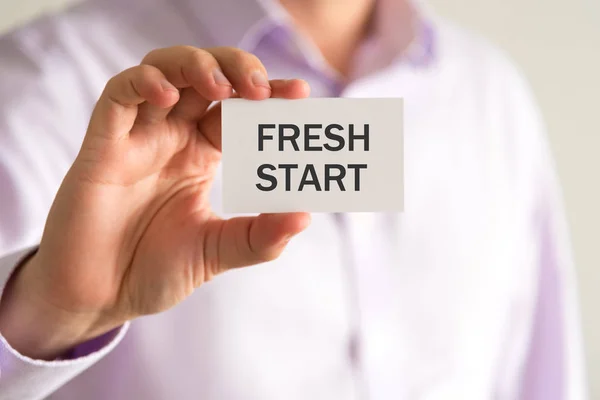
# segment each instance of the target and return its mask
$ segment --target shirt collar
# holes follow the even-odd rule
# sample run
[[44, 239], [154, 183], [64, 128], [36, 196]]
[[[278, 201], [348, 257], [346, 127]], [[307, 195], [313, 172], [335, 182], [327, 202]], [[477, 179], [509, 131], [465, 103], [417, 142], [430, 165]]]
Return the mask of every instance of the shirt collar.
[[427, 66], [434, 59], [435, 39], [435, 34], [432, 21], [429, 16], [430, 12], [420, 0], [405, 1], [391, 0], [377, 0], [374, 19], [374, 30], [357, 51], [353, 68], [350, 79], [357, 79], [383, 69], [397, 62], [401, 62], [408, 66], [418, 68]]
[[[187, 0], [213, 39], [215, 46], [233, 46], [252, 51], [257, 44], [277, 26], [291, 26], [291, 18], [277, 0], [227, 0], [209, 1]], [[373, 35], [366, 40], [390, 61], [402, 57], [413, 63], [426, 63], [433, 55], [432, 51], [434, 38], [423, 0], [376, 0], [375, 25]]]
[[185, 0], [188, 4], [190, 9], [198, 18], [212, 39], [212, 43], [216, 46], [233, 46], [248, 49], [265, 34], [269, 27], [286, 23], [288, 17], [283, 8], [274, 0], [225, 0], [211, 1]]

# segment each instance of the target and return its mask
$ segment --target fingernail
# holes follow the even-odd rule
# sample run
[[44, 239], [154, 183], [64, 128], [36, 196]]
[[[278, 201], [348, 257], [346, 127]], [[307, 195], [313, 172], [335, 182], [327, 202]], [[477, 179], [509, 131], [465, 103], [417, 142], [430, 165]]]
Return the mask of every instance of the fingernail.
[[260, 71], [254, 71], [251, 75], [251, 80], [254, 85], [268, 88], [270, 90], [271, 88], [268, 80], [264, 73]]
[[177, 88], [168, 81], [163, 79], [161, 82], [161, 86], [164, 91], [177, 91]]
[[216, 68], [213, 72], [213, 76], [216, 84], [231, 87], [232, 85], [220, 69]]

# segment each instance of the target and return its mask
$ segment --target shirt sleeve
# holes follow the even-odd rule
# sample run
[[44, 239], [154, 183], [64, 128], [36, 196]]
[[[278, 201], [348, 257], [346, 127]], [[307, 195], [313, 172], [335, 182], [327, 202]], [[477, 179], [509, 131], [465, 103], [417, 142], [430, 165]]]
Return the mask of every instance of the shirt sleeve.
[[[62, 35], [49, 20], [39, 22], [0, 38], [0, 58], [2, 62], [0, 78], [0, 295], [13, 272], [23, 259], [31, 253], [39, 242], [51, 204], [63, 178], [75, 157], [86, 129], [93, 102], [87, 86], [79, 79], [63, 43]], [[48, 361], [35, 360], [18, 353], [0, 333], [0, 400], [28, 400], [45, 398], [68, 381], [95, 363], [115, 347], [128, 330], [126, 325], [80, 346], [60, 360]]]
[[498, 107], [506, 145], [507, 163], [511, 168], [515, 190], [521, 201], [522, 214], [526, 219], [523, 226], [528, 253], [522, 265], [522, 275], [515, 277], [522, 289], [511, 301], [512, 316], [507, 325], [504, 346], [501, 351], [495, 398], [515, 400], [583, 400], [588, 398], [585, 374], [576, 275], [561, 189], [546, 127], [531, 88], [521, 71], [501, 52], [495, 75], [498, 79], [493, 93], [499, 99]]
[[540, 200], [539, 237], [539, 278], [537, 300], [527, 355], [525, 362], [520, 394], [521, 400], [578, 400], [587, 399], [582, 344], [577, 296], [575, 271], [568, 238], [567, 227], [558, 182], [553, 173], [550, 157], [546, 156], [546, 169], [549, 178], [541, 178], [542, 187]]
[[[71, 379], [94, 364], [113, 349], [120, 341], [127, 331], [128, 325], [121, 327], [77, 348], [72, 359], [48, 361], [35, 360], [22, 355], [15, 350], [10, 345], [0, 333], [0, 400], [19, 399], [27, 400], [43, 399]], [[0, 294], [13, 271], [23, 258], [30, 254], [33, 249], [28, 248], [0, 258]]]

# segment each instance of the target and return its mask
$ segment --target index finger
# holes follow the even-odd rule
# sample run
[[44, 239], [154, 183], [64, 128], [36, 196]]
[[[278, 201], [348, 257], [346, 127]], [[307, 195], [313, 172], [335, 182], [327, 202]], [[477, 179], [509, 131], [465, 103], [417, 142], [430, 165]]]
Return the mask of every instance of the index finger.
[[272, 90], [268, 81], [266, 68], [256, 56], [243, 50], [231, 47], [218, 47], [207, 49], [202, 49], [189, 46], [177, 46], [152, 51], [143, 59], [142, 63], [154, 66], [161, 70], [172, 84], [178, 88], [192, 87], [208, 101], [218, 101], [230, 97], [232, 88], [244, 98], [259, 100], [270, 97]]
[[[306, 81], [299, 79], [293, 79], [289, 80], [271, 80], [270, 83], [272, 90], [271, 98], [296, 99], [300, 99], [308, 97], [310, 93], [310, 87]], [[209, 110], [202, 119], [198, 122], [198, 129], [217, 150], [221, 151], [221, 136], [222, 132], [221, 127], [221, 102]]]
[[232, 86], [225, 76], [216, 58], [208, 51], [190, 46], [173, 46], [175, 47], [157, 49], [152, 51], [145, 56], [141, 64], [150, 65], [159, 69], [166, 77], [169, 82], [179, 89], [191, 87], [201, 94], [206, 101], [206, 107], [213, 101], [223, 100], [231, 95], [232, 90]]

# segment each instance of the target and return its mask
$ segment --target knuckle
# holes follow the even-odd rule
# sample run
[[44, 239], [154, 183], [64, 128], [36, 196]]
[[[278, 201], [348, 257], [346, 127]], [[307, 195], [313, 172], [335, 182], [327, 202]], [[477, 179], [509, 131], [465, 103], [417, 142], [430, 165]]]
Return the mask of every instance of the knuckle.
[[248, 62], [254, 66], [263, 67], [262, 61], [254, 54], [250, 53], [246, 53], [248, 58]]
[[123, 92], [123, 88], [128, 84], [128, 75], [129, 70], [126, 70], [110, 78], [107, 82], [105, 86], [105, 91], [111, 98]]
[[154, 49], [146, 54], [143, 58], [142, 60], [142, 64], [149, 63], [150, 63], [157, 59], [158, 55], [159, 56], [163, 49]]
[[245, 52], [241, 49], [237, 47], [229, 46], [222, 46], [220, 47], [216, 47], [208, 49], [209, 51], [214, 52], [223, 56], [229, 56], [236, 53], [243, 53]]
[[111, 100], [115, 101], [121, 104], [124, 98], [142, 97], [142, 95], [137, 88], [143, 88], [156, 77], [157, 68], [147, 65], [139, 65], [127, 69], [109, 79], [105, 87], [105, 92]]
[[120, 79], [121, 80], [122, 73], [121, 73], [110, 78], [107, 82], [105, 86], [105, 90], [111, 92], [109, 91], [113, 91], [119, 84]]
[[142, 81], [147, 81], [153, 79], [156, 75], [157, 70], [155, 67], [148, 65], [140, 65], [133, 68], [133, 76], [136, 77]]
[[212, 69], [216, 63], [213, 57], [207, 52], [201, 49], [194, 49], [190, 51], [186, 65], [190, 68], [197, 70], [205, 70]]
[[252, 54], [239, 49], [237, 49], [231, 53], [231, 61], [233, 65], [243, 68], [248, 67], [255, 67], [258, 63], [258, 65], [262, 65], [260, 61], [256, 56]]

